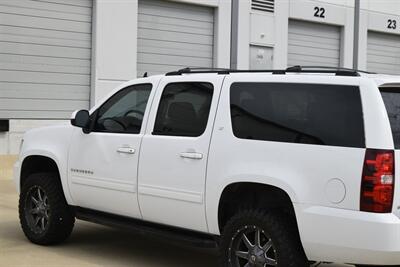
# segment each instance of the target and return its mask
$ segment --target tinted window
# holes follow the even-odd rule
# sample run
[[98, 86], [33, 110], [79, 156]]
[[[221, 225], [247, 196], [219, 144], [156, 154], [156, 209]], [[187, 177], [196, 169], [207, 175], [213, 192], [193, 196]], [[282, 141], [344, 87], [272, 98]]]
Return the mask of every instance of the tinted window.
[[152, 86], [151, 84], [142, 84], [140, 85], [136, 85], [130, 86], [119, 91], [108, 100], [98, 109], [96, 119], [94, 126], [94, 131], [124, 133], [139, 133], [141, 129], [142, 121]]
[[382, 88], [381, 90], [381, 94], [386, 107], [390, 122], [395, 146], [396, 150], [400, 148], [400, 88]]
[[358, 87], [334, 85], [276, 83], [236, 83], [231, 85], [231, 116], [234, 135], [239, 138], [298, 143], [325, 145], [353, 147], [365, 147], [361, 101]]
[[213, 85], [208, 83], [188, 82], [190, 83], [173, 83], [169, 84], [164, 88], [158, 109], [153, 135], [189, 136], [194, 137], [202, 135], [206, 127], [208, 119], [213, 92]]

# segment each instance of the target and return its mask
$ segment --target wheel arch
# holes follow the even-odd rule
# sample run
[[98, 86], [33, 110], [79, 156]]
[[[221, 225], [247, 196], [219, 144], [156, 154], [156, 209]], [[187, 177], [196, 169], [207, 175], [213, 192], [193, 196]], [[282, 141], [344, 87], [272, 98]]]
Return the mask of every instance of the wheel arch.
[[220, 232], [222, 231], [223, 227], [229, 219], [237, 212], [242, 209], [248, 209], [279, 210], [291, 215], [297, 225], [296, 215], [292, 197], [290, 195], [287, 191], [278, 186], [265, 183], [246, 181], [241, 181], [239, 182], [233, 182], [225, 186], [220, 195], [218, 205], [218, 227]]
[[68, 203], [72, 204], [72, 199], [69, 193], [66, 177], [65, 171], [57, 159], [54, 155], [45, 151], [44, 152], [38, 151], [30, 151], [33, 153], [28, 153], [27, 154], [25, 150], [21, 163], [18, 178], [17, 185], [20, 191], [24, 183], [28, 178], [30, 174], [44, 172], [50, 172], [57, 173], [57, 178], [61, 185], [64, 196]]

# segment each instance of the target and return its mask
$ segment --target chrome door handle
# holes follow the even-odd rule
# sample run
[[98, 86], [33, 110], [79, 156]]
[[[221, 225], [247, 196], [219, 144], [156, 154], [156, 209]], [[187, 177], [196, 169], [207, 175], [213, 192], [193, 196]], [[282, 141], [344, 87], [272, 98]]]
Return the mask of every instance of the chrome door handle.
[[181, 154], [180, 152], [180, 157], [184, 158], [195, 159], [201, 159], [203, 158], [203, 154], [202, 153], [192, 152], [182, 152]]
[[133, 154], [135, 153], [135, 149], [130, 147], [121, 147], [117, 149], [117, 152], [120, 153], [129, 154]]

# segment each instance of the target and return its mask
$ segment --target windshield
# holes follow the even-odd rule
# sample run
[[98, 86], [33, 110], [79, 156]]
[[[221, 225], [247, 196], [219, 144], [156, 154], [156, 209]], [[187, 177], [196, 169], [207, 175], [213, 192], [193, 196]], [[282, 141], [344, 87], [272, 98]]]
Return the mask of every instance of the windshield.
[[380, 88], [380, 90], [383, 100], [384, 101], [389, 118], [391, 126], [391, 130], [393, 135], [394, 143], [396, 149], [400, 149], [400, 86], [399, 88], [395, 88], [391, 87], [392, 88]]

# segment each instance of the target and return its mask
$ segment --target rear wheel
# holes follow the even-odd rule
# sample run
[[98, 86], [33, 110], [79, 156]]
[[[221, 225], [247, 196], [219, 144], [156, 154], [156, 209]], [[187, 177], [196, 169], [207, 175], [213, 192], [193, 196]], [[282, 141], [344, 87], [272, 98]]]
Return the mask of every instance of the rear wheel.
[[222, 266], [227, 267], [265, 267], [269, 266], [288, 267], [302, 267], [309, 266], [308, 262], [303, 250], [295, 227], [288, 222], [288, 218], [283, 217], [282, 215], [260, 211], [250, 210], [237, 213], [226, 225], [222, 234], [221, 247], [221, 258]]
[[75, 219], [73, 213], [66, 202], [60, 182], [57, 174], [53, 173], [37, 173], [29, 176], [26, 181], [22, 186], [19, 203], [19, 214], [21, 226], [26, 236], [31, 242], [42, 245], [48, 245], [62, 242], [70, 236], [74, 225]]

